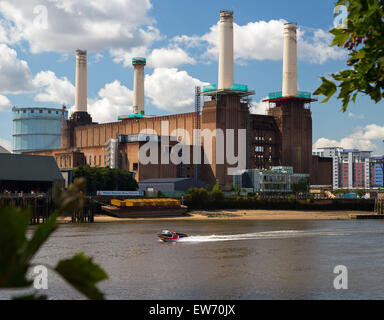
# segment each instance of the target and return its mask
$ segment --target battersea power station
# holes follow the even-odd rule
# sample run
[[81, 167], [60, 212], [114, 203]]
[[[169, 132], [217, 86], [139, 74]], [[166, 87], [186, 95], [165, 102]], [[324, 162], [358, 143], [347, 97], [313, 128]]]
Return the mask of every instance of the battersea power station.
[[134, 173], [137, 181], [159, 178], [190, 178], [199, 183], [214, 184], [218, 182], [227, 190], [233, 183], [233, 171], [245, 169], [270, 169], [274, 166], [291, 166], [295, 173], [311, 174], [313, 165], [312, 152], [312, 121], [310, 104], [313, 100], [310, 93], [297, 91], [297, 45], [296, 24], [290, 23], [284, 25], [283, 79], [282, 91], [273, 93], [265, 101], [269, 103], [268, 115], [250, 114], [250, 97], [255, 92], [248, 90], [248, 86], [234, 83], [234, 54], [233, 11], [220, 11], [219, 34], [218, 83], [195, 89], [195, 109], [188, 113], [154, 116], [146, 116], [144, 102], [144, 79], [146, 58], [133, 58], [134, 80], [133, 114], [119, 116], [116, 122], [95, 124], [87, 110], [87, 51], [76, 50], [76, 94], [74, 108], [69, 120], [62, 118], [61, 145], [58, 149], [29, 152], [29, 154], [54, 156], [61, 171], [70, 170], [82, 165], [118, 168]]

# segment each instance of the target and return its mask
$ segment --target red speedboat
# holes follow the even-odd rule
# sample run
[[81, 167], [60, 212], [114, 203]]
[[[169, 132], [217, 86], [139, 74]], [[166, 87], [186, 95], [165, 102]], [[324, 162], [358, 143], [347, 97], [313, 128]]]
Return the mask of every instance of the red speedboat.
[[182, 238], [187, 237], [188, 237], [186, 234], [174, 232], [175, 231], [163, 230], [158, 236], [160, 239], [161, 240], [165, 242], [176, 242]]

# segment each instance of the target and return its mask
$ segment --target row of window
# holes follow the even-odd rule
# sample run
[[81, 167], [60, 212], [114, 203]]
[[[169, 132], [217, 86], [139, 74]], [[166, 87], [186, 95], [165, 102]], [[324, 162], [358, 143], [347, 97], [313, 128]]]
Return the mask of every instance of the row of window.
[[[59, 112], [63, 115], [64, 115], [64, 111], [58, 111], [48, 110], [48, 114], [52, 114], [50, 113], [55, 112], [57, 114], [59, 114]], [[34, 113], [35, 110], [33, 109], [27, 110], [31, 113]], [[43, 113], [43, 111], [44, 110], [40, 109], [39, 108], [38, 113]], [[15, 114], [20, 114], [21, 112], [21, 110], [19, 110], [15, 112], [17, 113]], [[24, 114], [28, 111], [26, 110], [22, 110], [22, 114], [23, 112]]]
[[[97, 157], [98, 156], [94, 155], [95, 156], [89, 155], [87, 164], [90, 166], [102, 166], [102, 156], [100, 155]], [[132, 166], [132, 171], [137, 171], [138, 169], [138, 163], [133, 163]], [[103, 165], [105, 166], [108, 165], [108, 155], [104, 155], [104, 161]], [[127, 169], [130, 170], [129, 165], [127, 158], [126, 159], [128, 169], [127, 167]]]
[[56, 157], [55, 159], [60, 169], [61, 168], [72, 168], [72, 157], [68, 155], [63, 155], [65, 156]]

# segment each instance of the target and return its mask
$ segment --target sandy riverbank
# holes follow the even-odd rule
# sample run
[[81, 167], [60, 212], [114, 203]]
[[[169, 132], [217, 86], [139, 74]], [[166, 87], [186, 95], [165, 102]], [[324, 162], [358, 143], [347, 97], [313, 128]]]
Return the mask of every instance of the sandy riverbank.
[[[95, 215], [95, 223], [106, 222], [130, 221], [163, 220], [232, 220], [350, 220], [349, 214], [366, 214], [369, 212], [349, 211], [292, 211], [270, 210], [221, 210], [219, 211], [196, 211], [190, 212], [186, 215], [181, 217], [157, 218], [116, 218], [105, 215]], [[70, 221], [69, 217], [64, 218], [59, 218], [59, 221], [64, 223]]]

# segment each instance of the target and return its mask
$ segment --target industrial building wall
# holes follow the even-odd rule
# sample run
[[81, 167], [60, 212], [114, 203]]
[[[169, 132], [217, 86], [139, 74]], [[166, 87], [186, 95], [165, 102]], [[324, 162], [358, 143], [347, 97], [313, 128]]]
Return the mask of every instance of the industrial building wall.
[[326, 157], [312, 156], [311, 180], [311, 185], [332, 185], [333, 183], [333, 174], [332, 176], [333, 168], [333, 159], [331, 158]]
[[298, 99], [292, 99], [277, 104], [269, 110], [268, 115], [272, 116], [275, 118], [281, 133], [282, 139], [282, 151], [281, 155], [282, 161], [282, 165], [287, 166], [292, 166], [297, 173], [311, 173], [312, 157], [312, 122], [311, 111], [303, 106], [305, 104]]
[[261, 115], [255, 115], [253, 114], [249, 116], [251, 119], [248, 139], [249, 159], [247, 164], [247, 168], [252, 169], [262, 169], [269, 170], [274, 166], [282, 166], [281, 157], [281, 134], [277, 125], [274, 117]]
[[161, 122], [164, 121], [169, 123], [169, 134], [176, 129], [182, 129], [187, 131], [192, 141], [193, 141], [194, 118], [196, 114], [192, 113], [186, 113], [184, 114], [177, 114], [173, 115], [136, 119], [134, 118], [118, 122], [80, 126], [74, 128], [74, 147], [82, 148], [86, 147], [103, 146], [109, 139], [114, 138], [119, 134], [137, 134], [141, 131], [147, 129], [155, 130], [159, 136], [161, 133]]

